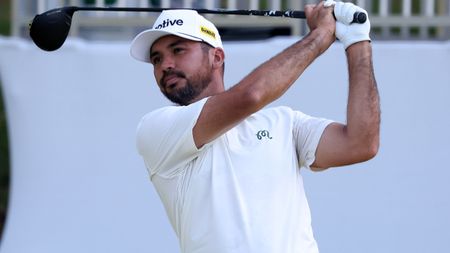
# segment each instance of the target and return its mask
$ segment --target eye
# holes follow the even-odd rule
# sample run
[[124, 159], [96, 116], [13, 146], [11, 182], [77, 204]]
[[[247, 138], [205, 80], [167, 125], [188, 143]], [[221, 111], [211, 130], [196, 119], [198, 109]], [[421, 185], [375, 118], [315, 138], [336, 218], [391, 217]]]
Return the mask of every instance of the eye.
[[153, 65], [156, 65], [160, 63], [161, 61], [161, 57], [157, 56], [155, 56], [150, 59], [150, 60]]
[[180, 47], [175, 47], [173, 50], [174, 54], [176, 54], [180, 53], [184, 51], [184, 49]]

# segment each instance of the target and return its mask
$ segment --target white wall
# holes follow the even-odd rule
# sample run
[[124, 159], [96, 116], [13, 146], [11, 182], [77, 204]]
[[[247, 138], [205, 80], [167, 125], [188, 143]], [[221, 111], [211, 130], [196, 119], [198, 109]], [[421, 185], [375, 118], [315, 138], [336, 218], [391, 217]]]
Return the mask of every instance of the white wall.
[[[0, 252], [69, 253], [178, 252], [178, 246], [163, 209], [134, 146], [135, 127], [143, 114], [167, 103], [155, 86], [151, 66], [132, 60], [128, 53], [128, 44], [97, 43], [69, 40], [59, 51], [43, 52], [28, 42], [12, 39], [0, 38], [0, 75], [7, 113], [10, 138], [12, 167], [11, 192], [7, 222]], [[315, 234], [322, 253], [346, 252], [351, 253], [444, 252], [450, 248], [448, 229], [450, 225], [450, 166], [446, 163], [450, 153], [450, 70], [450, 43], [387, 43], [373, 42], [374, 62], [382, 102], [382, 125], [381, 148], [378, 156], [369, 162], [319, 173], [303, 172], [312, 211]], [[310, 114], [344, 121], [347, 92], [346, 60], [341, 44], [336, 43], [310, 67], [291, 89], [276, 104], [289, 105]], [[261, 62], [292, 43], [295, 39], [278, 39], [261, 42], [226, 42], [226, 82], [229, 86], [238, 81]]]

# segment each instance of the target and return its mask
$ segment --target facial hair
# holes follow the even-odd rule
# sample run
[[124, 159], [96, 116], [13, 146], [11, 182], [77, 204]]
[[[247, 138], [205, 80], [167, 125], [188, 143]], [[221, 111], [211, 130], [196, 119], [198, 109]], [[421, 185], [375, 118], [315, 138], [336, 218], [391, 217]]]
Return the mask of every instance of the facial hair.
[[[163, 87], [162, 93], [171, 101], [179, 105], [188, 105], [196, 98], [200, 95], [202, 91], [208, 87], [212, 79], [212, 75], [210, 69], [205, 69], [204, 71], [200, 71], [195, 74], [190, 78], [187, 78], [185, 74], [181, 71], [177, 70], [170, 70], [165, 72], [162, 77], [160, 81]], [[186, 81], [185, 86], [180, 88], [178, 87], [174, 88], [171, 92], [167, 92], [166, 86], [165, 79], [168, 75], [174, 75], [177, 77]]]

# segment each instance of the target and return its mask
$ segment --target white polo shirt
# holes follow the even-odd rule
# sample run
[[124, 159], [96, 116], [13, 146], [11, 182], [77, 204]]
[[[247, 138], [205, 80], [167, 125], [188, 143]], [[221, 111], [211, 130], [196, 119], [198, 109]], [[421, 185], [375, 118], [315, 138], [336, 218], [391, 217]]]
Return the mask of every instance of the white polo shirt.
[[178, 237], [182, 253], [318, 253], [318, 248], [312, 233], [310, 211], [306, 198], [300, 168], [307, 168], [314, 162], [316, 149], [323, 131], [331, 121], [312, 117], [286, 107], [279, 107], [262, 110], [250, 116], [231, 130], [199, 149], [194, 144], [192, 130], [207, 99], [206, 98], [188, 106], [169, 106], [156, 110], [145, 115], [139, 125], [137, 133], [137, 147], [144, 160], [152, 181], [163, 203], [173, 228]]

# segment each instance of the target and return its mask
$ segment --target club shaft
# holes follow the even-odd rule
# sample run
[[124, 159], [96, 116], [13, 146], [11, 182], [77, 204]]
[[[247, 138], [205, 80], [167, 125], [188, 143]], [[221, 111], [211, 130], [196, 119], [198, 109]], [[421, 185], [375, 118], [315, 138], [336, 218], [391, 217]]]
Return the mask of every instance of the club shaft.
[[[286, 11], [262, 10], [239, 10], [217, 9], [202, 9], [184, 8], [180, 9], [194, 10], [202, 14], [216, 14], [239, 15], [266, 16], [278, 17], [297, 18], [303, 19], [306, 18], [304, 11], [294, 11], [290, 10]], [[69, 7], [64, 7], [74, 12], [77, 11], [114, 11], [137, 12], [161, 12], [165, 10], [170, 10], [174, 8], [149, 8], [127, 7], [81, 7], [71, 6]]]
[[[194, 10], [202, 14], [215, 14], [238, 15], [256, 16], [277, 17], [281, 17], [303, 19], [307, 18], [304, 11], [292, 10], [281, 11], [275, 10], [239, 10], [217, 9], [206, 9], [184, 8], [179, 9]], [[73, 13], [73, 12], [78, 11], [113, 11], [136, 12], [161, 12], [165, 10], [171, 10], [174, 8], [154, 8], [132, 7], [85, 7], [70, 6], [66, 7], [62, 7]], [[365, 13], [361, 12], [356, 12], [353, 19], [352, 23], [365, 23], [367, 17]], [[57, 9], [55, 11], [62, 9], [63, 8]]]

